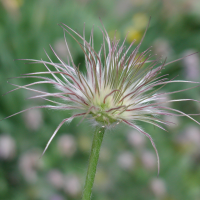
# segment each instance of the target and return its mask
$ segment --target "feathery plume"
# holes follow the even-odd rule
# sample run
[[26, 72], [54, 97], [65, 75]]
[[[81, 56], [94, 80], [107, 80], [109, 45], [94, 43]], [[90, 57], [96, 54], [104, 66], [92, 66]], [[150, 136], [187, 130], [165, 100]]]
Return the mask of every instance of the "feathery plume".
[[[155, 125], [161, 129], [165, 130], [162, 126], [170, 123], [159, 118], [162, 115], [171, 115], [185, 116], [200, 124], [191, 115], [172, 108], [165, 107], [166, 101], [161, 101], [163, 93], [159, 93], [159, 89], [170, 83], [197, 83], [197, 82], [178, 80], [168, 80], [165, 75], [160, 75], [161, 71], [164, 67], [172, 62], [160, 64], [160, 58], [153, 59], [154, 55], [150, 55], [151, 47], [139, 54], [139, 50], [145, 36], [147, 28], [140, 42], [132, 52], [131, 49], [135, 41], [134, 40], [126, 50], [125, 45], [126, 37], [120, 46], [119, 41], [115, 38], [111, 41], [104, 26], [102, 31], [103, 39], [103, 43], [98, 53], [94, 49], [93, 29], [88, 43], [85, 38], [85, 25], [82, 36], [78, 33], [66, 25], [62, 23], [60, 25], [64, 31], [64, 35], [68, 56], [68, 63], [66, 63], [59, 57], [51, 46], [50, 47], [60, 63], [54, 63], [46, 52], [49, 61], [29, 59], [22, 59], [30, 61], [30, 63], [40, 63], [44, 65], [47, 70], [43, 72], [27, 73], [17, 78], [36, 78], [41, 80], [22, 86], [11, 84], [18, 87], [9, 92], [22, 88], [39, 93], [30, 99], [41, 98], [52, 104], [47, 105], [32, 107], [9, 116], [10, 117], [30, 109], [37, 108], [45, 108], [67, 110], [73, 110], [76, 114], [63, 120], [59, 125], [49, 140], [44, 150], [43, 155], [46, 150], [59, 129], [65, 122], [69, 122], [77, 117], [82, 117], [81, 122], [85, 119], [91, 119], [95, 126], [109, 127], [113, 127], [120, 123], [123, 123], [134, 128], [148, 137], [152, 144], [157, 156], [158, 166], [159, 173], [159, 156], [154, 142], [151, 136], [135, 123], [139, 121]], [[72, 58], [66, 38], [65, 33], [68, 33], [78, 44], [82, 50], [85, 56], [85, 60], [86, 74], [83, 74], [75, 64]], [[39, 84], [52, 84], [57, 88], [58, 92], [52, 93], [37, 90], [30, 87]], [[176, 99], [174, 100], [169, 100], [166, 102], [197, 101], [193, 99]], [[169, 94], [181, 92], [185, 90], [180, 90], [176, 91], [170, 92], [164, 94]], [[57, 101], [51, 99], [51, 97], [58, 99]], [[198, 85], [187, 89], [189, 89], [200, 86]], [[80, 43], [77, 38], [82, 41]]]

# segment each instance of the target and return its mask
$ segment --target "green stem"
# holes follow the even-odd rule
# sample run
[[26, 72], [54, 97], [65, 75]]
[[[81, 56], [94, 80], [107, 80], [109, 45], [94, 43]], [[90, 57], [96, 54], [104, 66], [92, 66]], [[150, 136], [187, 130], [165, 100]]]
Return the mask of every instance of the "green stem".
[[83, 193], [82, 200], [90, 200], [92, 191], [92, 189], [95, 177], [97, 165], [98, 162], [100, 149], [102, 142], [105, 130], [105, 128], [101, 127], [97, 127], [95, 131], [95, 133], [93, 139], [91, 151], [87, 173], [84, 189]]

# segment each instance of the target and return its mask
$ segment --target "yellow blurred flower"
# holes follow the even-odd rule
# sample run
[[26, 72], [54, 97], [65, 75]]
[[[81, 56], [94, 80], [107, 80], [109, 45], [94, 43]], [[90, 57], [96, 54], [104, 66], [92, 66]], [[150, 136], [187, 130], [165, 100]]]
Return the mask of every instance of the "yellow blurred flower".
[[24, 1], [25, 0], [1, 0], [2, 3], [5, 8], [5, 9], [9, 10], [16, 9], [23, 5]]
[[133, 27], [128, 27], [125, 32], [125, 33], [127, 36], [127, 40], [130, 44], [133, 40], [136, 40], [136, 42], [139, 42], [142, 37], [142, 35], [141, 31], [139, 31]]
[[109, 180], [108, 179], [108, 175], [103, 169], [99, 168], [97, 173], [96, 174], [95, 180], [96, 182], [96, 187], [97, 185], [99, 189], [99, 187], [105, 187], [103, 186], [107, 185]]
[[131, 25], [126, 29], [125, 33], [127, 36], [127, 40], [130, 44], [134, 39], [138, 43], [142, 37], [144, 29], [147, 27], [148, 21], [149, 20], [147, 15], [146, 14], [141, 12], [142, 13], [137, 13], [133, 15], [132, 21], [132, 25]]
[[8, 13], [15, 17], [18, 17], [19, 15], [19, 7], [23, 5], [24, 1], [25, 0], [1, 0], [3, 6], [7, 11]]
[[83, 135], [81, 135], [80, 137], [79, 135], [78, 141], [78, 145], [81, 151], [85, 152], [89, 152], [90, 150], [91, 138], [87, 136]]
[[145, 13], [136, 13], [138, 14], [134, 14], [132, 19], [134, 24], [134, 28], [138, 30], [142, 30], [146, 28], [147, 24], [148, 24], [149, 18]]

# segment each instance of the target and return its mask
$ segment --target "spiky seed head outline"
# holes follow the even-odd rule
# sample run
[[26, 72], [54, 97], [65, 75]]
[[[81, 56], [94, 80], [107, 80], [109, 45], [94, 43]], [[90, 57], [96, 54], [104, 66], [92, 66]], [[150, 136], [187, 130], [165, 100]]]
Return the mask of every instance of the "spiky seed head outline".
[[[50, 105], [35, 106], [21, 111], [9, 116], [10, 117], [30, 109], [39, 108], [45, 108], [67, 110], [73, 110], [76, 114], [63, 120], [59, 125], [49, 140], [43, 152], [42, 156], [60, 128], [65, 122], [69, 122], [76, 117], [82, 117], [81, 121], [84, 119], [90, 119], [95, 126], [113, 127], [120, 123], [127, 124], [145, 135], [149, 138], [156, 152], [158, 164], [158, 174], [159, 172], [159, 156], [154, 142], [151, 136], [135, 123], [138, 121], [145, 122], [156, 126], [164, 130], [162, 124], [168, 125], [170, 123], [158, 117], [162, 115], [179, 116], [185, 116], [200, 124], [200, 123], [190, 116], [193, 114], [187, 114], [178, 110], [164, 106], [165, 102], [198, 101], [193, 99], [188, 99], [162, 100], [162, 95], [177, 93], [185, 90], [162, 93], [158, 93], [160, 89], [167, 84], [172, 83], [199, 83], [197, 82], [170, 79], [172, 80], [168, 80], [167, 75], [160, 75], [162, 69], [166, 66], [173, 62], [180, 60], [180, 59], [167, 63], [166, 60], [160, 65], [161, 57], [154, 59], [154, 55], [150, 55], [151, 47], [139, 54], [140, 47], [144, 39], [147, 29], [138, 45], [131, 52], [131, 48], [135, 42], [135, 39], [126, 50], [125, 43], [126, 37], [120, 46], [119, 41], [115, 38], [111, 40], [102, 22], [103, 30], [102, 30], [103, 42], [98, 53], [94, 49], [93, 29], [88, 43], [85, 38], [85, 24], [83, 31], [83, 37], [78, 33], [63, 23], [59, 24], [60, 25], [64, 31], [65, 42], [68, 54], [67, 56], [68, 64], [59, 57], [51, 46], [50, 47], [60, 63], [54, 63], [46, 52], [49, 61], [29, 59], [21, 59], [35, 63], [41, 63], [46, 67], [47, 71], [24, 74], [18, 78], [36, 78], [41, 80], [22, 86], [11, 84], [17, 87], [9, 92], [22, 88], [39, 93], [29, 99], [41, 98], [51, 103]], [[86, 74], [83, 74], [75, 64], [71, 55], [65, 35], [67, 32], [78, 44], [82, 50], [85, 56], [85, 60]], [[55, 86], [59, 92], [51, 93], [31, 88], [29, 87], [40, 84], [51, 84]], [[198, 85], [184, 90], [191, 89], [200, 85]], [[59, 100], [52, 100], [51, 97], [58, 99]], [[78, 42], [77, 36], [82, 42]], [[48, 78], [49, 74], [53, 78]]]

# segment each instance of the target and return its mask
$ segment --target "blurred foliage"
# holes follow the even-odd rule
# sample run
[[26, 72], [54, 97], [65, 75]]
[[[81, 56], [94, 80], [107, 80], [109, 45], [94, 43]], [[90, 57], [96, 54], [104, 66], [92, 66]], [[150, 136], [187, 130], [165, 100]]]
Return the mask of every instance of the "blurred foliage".
[[[22, 61], [15, 60], [20, 58], [47, 59], [43, 47], [54, 61], [58, 62], [48, 46], [50, 43], [64, 60], [66, 50], [63, 46], [64, 41], [62, 29], [55, 24], [62, 22], [79, 32], [83, 31], [84, 21], [86, 24], [86, 38], [89, 38], [90, 32], [94, 24], [95, 47], [98, 51], [102, 41], [102, 34], [98, 27], [102, 27], [99, 18], [100, 16], [111, 38], [115, 36], [122, 40], [127, 36], [127, 46], [135, 39], [140, 40], [151, 16], [150, 26], [142, 46], [141, 51], [153, 45], [153, 52], [170, 61], [200, 50], [200, 42], [199, 38], [200, 32], [200, 0], [165, 0], [161, 1], [145, 0], [99, 0], [95, 1], [89, 0], [0, 0], [0, 75], [1, 95], [14, 88], [6, 82], [22, 85], [30, 83], [30, 80], [22, 79], [7, 79], [26, 73], [45, 70], [42, 65], [24, 65]], [[62, 119], [71, 115], [65, 111], [39, 110], [35, 109], [2, 121], [0, 127], [0, 200], [73, 200], [80, 199], [86, 173], [92, 137], [93, 129], [89, 123], [85, 122], [76, 127], [78, 121], [74, 120], [68, 125], [62, 127], [43, 157], [39, 159], [40, 155], [52, 133]], [[199, 151], [200, 133], [198, 125], [186, 118], [169, 118], [174, 124], [168, 128], [168, 133], [146, 124], [141, 124], [153, 137], [158, 149], [161, 161], [161, 172], [157, 178], [157, 167], [155, 155], [149, 141], [145, 138], [131, 129], [121, 125], [120, 128], [107, 131], [102, 147], [92, 200], [122, 200], [126, 199], [149, 200], [200, 200], [200, 155]], [[0, 98], [0, 119], [4, 118], [29, 107], [43, 104], [42, 100], [27, 100], [31, 93], [21, 90], [17, 90]], [[164, 74], [170, 74], [169, 79], [179, 75], [178, 79], [199, 81], [199, 55], [197, 54], [165, 67]], [[84, 57], [81, 50], [73, 39], [67, 35], [69, 46], [76, 64], [81, 63], [81, 70], [84, 70]], [[187, 102], [185, 103], [174, 103], [172, 107], [187, 113], [199, 113], [200, 107], [197, 102]], [[199, 87], [175, 94], [165, 98], [186, 98], [200, 100]], [[172, 91], [193, 87], [188, 83], [167, 85], [162, 91]], [[37, 86], [45, 90], [54, 91], [54, 88], [43, 86]], [[198, 115], [195, 120], [200, 121]]]

